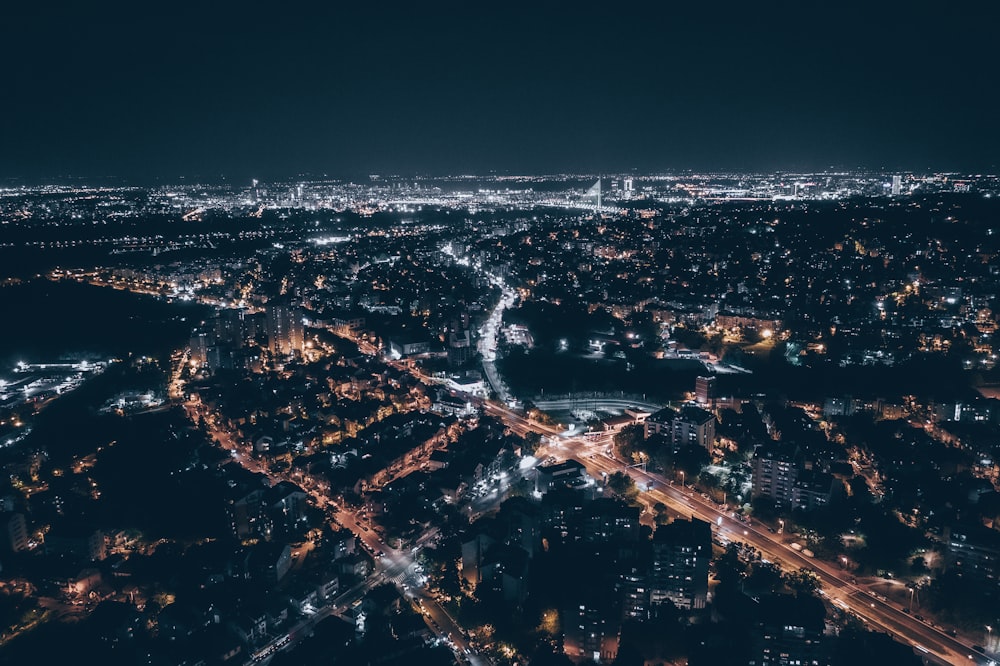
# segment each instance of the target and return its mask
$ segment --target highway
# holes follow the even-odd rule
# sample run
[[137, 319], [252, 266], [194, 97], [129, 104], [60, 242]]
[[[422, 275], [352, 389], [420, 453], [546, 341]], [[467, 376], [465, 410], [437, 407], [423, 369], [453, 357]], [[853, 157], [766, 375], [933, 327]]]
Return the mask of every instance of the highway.
[[510, 403], [512, 397], [497, 369], [495, 364], [496, 358], [497, 338], [502, 325], [503, 312], [512, 306], [517, 297], [516, 293], [497, 278], [487, 273], [492, 282], [503, 290], [502, 297], [479, 332], [479, 340], [476, 348], [482, 358], [482, 366], [488, 382], [501, 401], [506, 404]]
[[[498, 334], [502, 326], [503, 312], [514, 305], [517, 299], [517, 293], [506, 285], [502, 278], [480, 268], [478, 264], [473, 264], [473, 269], [488, 280], [495, 286], [501, 289], [502, 294], [500, 299], [479, 331], [479, 338], [477, 342], [477, 352], [481, 355], [483, 371], [489, 385], [503, 403], [510, 404], [512, 397], [508, 388], [503, 381], [495, 365]], [[466, 266], [470, 266], [469, 260], [458, 258], [450, 244], [443, 249], [443, 253]]]
[[952, 664], [969, 662], [973, 651], [970, 646], [925, 622], [878, 598], [851, 582], [849, 574], [826, 562], [805, 556], [782, 541], [780, 536], [755, 523], [734, 518], [732, 512], [704, 498], [688, 487], [681, 487], [659, 475], [631, 467], [604, 454], [604, 445], [595, 445], [580, 438], [568, 438], [558, 442], [558, 448], [548, 447], [544, 453], [577, 460], [587, 468], [588, 474], [599, 480], [614, 472], [626, 470], [640, 488], [642, 501], [650, 505], [660, 501], [680, 515], [689, 516], [711, 523], [719, 536], [732, 541], [741, 541], [758, 549], [764, 558], [787, 570], [812, 569], [822, 583], [822, 592], [832, 603], [854, 614], [876, 630], [880, 630], [913, 646], [928, 663]]

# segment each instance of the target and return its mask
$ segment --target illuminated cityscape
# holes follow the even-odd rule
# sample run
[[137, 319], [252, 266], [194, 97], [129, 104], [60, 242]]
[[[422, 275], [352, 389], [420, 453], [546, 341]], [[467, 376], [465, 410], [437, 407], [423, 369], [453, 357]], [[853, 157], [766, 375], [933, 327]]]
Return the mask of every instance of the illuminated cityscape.
[[260, 3], [145, 6], [12, 7], [0, 32], [7, 95], [0, 109], [0, 593], [0, 664], [83, 663], [183, 666], [811, 666], [996, 664], [1000, 653], [1000, 153], [994, 8], [917, 2], [821, 6], [723, 2], [616, 6]]
[[[497, 664], [564, 658], [615, 664], [621, 652], [690, 663], [788, 663], [778, 653], [830, 664], [870, 649], [892, 661], [991, 658], [997, 552], [997, 295], [1000, 237], [994, 228], [1000, 182], [989, 175], [860, 173], [397, 178], [161, 188], [52, 186], [2, 190], [8, 311], [48, 298], [52, 310], [20, 334], [8, 331], [4, 349], [21, 354], [2, 374], [7, 559], [3, 559], [11, 651], [41, 635], [88, 626], [113, 659], [148, 650], [169, 661], [295, 662], [338, 649], [345, 664], [397, 650], [411, 659]], [[86, 314], [97, 307], [130, 321], [124, 337], [114, 316], [88, 336]]]

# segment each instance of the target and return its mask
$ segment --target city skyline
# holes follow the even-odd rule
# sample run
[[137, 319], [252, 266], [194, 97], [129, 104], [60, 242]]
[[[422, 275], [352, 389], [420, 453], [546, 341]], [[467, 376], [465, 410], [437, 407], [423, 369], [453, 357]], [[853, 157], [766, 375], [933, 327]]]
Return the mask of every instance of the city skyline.
[[0, 311], [10, 314], [0, 330], [0, 555], [3, 559], [0, 659], [63, 662], [82, 649], [109, 663], [312, 664], [317, 653], [336, 664], [389, 663], [561, 666], [685, 659], [693, 666], [760, 665], [778, 651], [795, 660], [832, 666], [862, 663], [868, 656], [892, 664], [992, 663], [999, 655], [996, 576], [1000, 565], [1000, 369], [995, 338], [1000, 310], [1000, 177], [972, 174], [847, 172], [836, 174], [708, 174], [411, 179], [371, 174], [355, 182], [309, 179], [134, 185], [65, 184], [0, 186]]

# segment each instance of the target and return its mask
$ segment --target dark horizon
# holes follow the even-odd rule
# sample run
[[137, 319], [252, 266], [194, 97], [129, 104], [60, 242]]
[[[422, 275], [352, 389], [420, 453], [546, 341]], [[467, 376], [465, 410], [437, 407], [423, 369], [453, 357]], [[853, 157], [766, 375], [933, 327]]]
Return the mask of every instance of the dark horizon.
[[930, 2], [804, 8], [781, 2], [758, 6], [615, 8], [592, 12], [506, 3], [496, 8], [445, 4], [430, 8], [237, 5], [190, 8], [175, 4], [157, 7], [20, 7], [10, 13], [0, 50], [9, 64], [7, 102], [1, 109], [0, 177], [47, 178], [63, 175], [170, 180], [186, 174], [225, 174], [233, 180], [286, 178], [298, 173], [514, 173], [712, 171], [818, 171], [836, 164], [873, 170], [996, 171], [1000, 135], [992, 114], [999, 96], [991, 83], [997, 62], [990, 33], [997, 11], [956, 2], [944, 9]]

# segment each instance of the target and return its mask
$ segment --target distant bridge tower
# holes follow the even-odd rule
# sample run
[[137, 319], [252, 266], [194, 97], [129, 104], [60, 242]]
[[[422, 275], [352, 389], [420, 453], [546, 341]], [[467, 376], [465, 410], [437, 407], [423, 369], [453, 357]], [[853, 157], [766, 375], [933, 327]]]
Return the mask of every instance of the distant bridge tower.
[[596, 202], [595, 213], [600, 214], [602, 206], [602, 180], [599, 178], [594, 185], [589, 188], [585, 195], [587, 198], [596, 197]]

